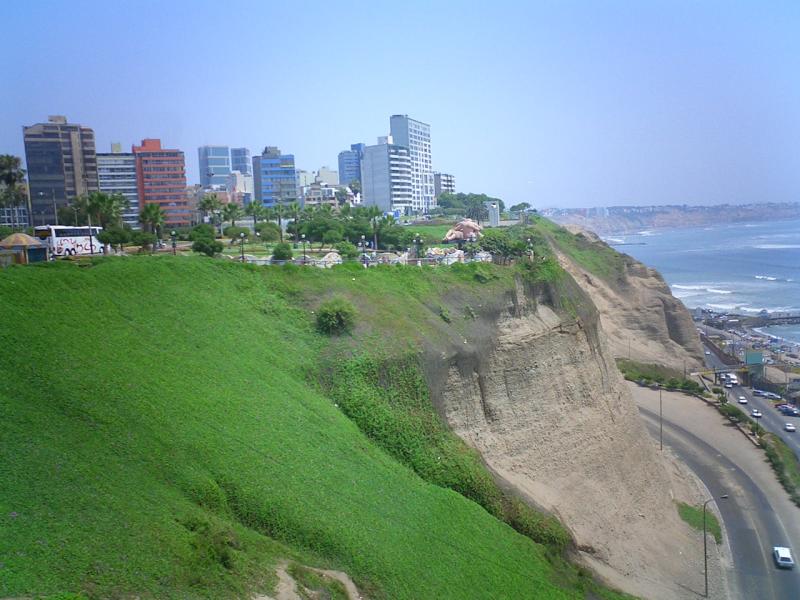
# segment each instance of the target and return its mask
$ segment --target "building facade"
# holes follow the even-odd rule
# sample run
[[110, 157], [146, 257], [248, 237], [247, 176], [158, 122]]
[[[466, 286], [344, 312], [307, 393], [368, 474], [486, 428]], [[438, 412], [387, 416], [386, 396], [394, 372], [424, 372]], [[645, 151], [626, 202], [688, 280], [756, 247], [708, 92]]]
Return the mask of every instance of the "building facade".
[[316, 173], [314, 181], [317, 182], [324, 183], [330, 186], [337, 186], [339, 183], [339, 173], [336, 171], [330, 169], [326, 166], [322, 166]]
[[261, 156], [260, 161], [260, 170], [261, 204], [270, 207], [280, 204], [286, 205], [298, 201], [298, 189], [294, 155], [288, 154], [282, 154], [279, 148], [267, 146]]
[[368, 206], [372, 205], [377, 206], [384, 212], [400, 211], [401, 214], [409, 214], [413, 209], [412, 167], [408, 147], [391, 144], [379, 144], [365, 147], [361, 167], [362, 203]]
[[412, 169], [413, 209], [415, 212], [426, 213], [437, 205], [434, 194], [434, 181], [432, 165], [430, 126], [410, 118], [406, 115], [391, 115], [390, 120], [390, 133], [394, 144], [408, 148]]
[[453, 175], [444, 173], [434, 172], [434, 193], [437, 200], [442, 193], [455, 193], [455, 181]]
[[237, 171], [246, 176], [253, 174], [252, 165], [252, 160], [250, 150], [246, 148], [230, 148], [231, 166], [231, 171]]
[[97, 153], [97, 161], [99, 184], [100, 191], [107, 194], [118, 194], [126, 198], [126, 205], [123, 210], [122, 219], [124, 224], [136, 229], [140, 226], [138, 218], [139, 212], [139, 204], [136, 163], [136, 159], [133, 153], [123, 153], [119, 144], [112, 144], [112, 153]]
[[338, 206], [336, 195], [337, 187], [329, 185], [325, 182], [317, 181], [301, 188], [300, 203], [302, 207], [315, 207], [323, 205], [329, 205], [334, 207]]
[[187, 196], [184, 153], [180, 150], [162, 148], [160, 139], [144, 139], [140, 146], [133, 146], [132, 151], [136, 160], [137, 187], [139, 196], [139, 207], [141, 211], [148, 204], [158, 204], [165, 211], [165, 222], [168, 227], [188, 227], [192, 221], [192, 212]]
[[57, 224], [59, 208], [67, 206], [78, 197], [99, 190], [94, 131], [81, 125], [68, 123], [65, 116], [50, 116], [47, 123], [41, 123], [23, 127], [23, 131], [32, 218], [40, 224]]
[[346, 150], [339, 153], [338, 158], [339, 180], [344, 185], [348, 185], [354, 181], [361, 181], [361, 163], [364, 152], [365, 144], [359, 143], [350, 145], [350, 150]]
[[226, 189], [232, 201], [242, 206], [246, 206], [252, 202], [254, 197], [254, 185], [253, 176], [249, 174], [244, 174], [236, 170], [232, 170], [229, 176]]
[[199, 172], [201, 185], [205, 188], [216, 188], [225, 187], [231, 170], [230, 152], [228, 146], [202, 146], [198, 148]]

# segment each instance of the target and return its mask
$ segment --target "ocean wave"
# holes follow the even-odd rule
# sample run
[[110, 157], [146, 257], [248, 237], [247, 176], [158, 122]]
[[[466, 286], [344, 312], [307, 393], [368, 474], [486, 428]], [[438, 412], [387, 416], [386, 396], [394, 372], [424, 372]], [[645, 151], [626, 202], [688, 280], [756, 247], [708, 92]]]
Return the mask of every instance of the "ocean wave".
[[761, 280], [773, 281], [777, 281], [778, 279], [777, 277], [762, 275], [755, 275], [755, 278]]
[[726, 295], [734, 293], [729, 290], [720, 289], [716, 288], [708, 287], [704, 285], [685, 285], [675, 284], [671, 286], [673, 289], [704, 292], [712, 294], [717, 294]]
[[800, 244], [759, 244], [754, 246], [754, 248], [759, 249], [769, 250], [790, 249], [800, 249]]
[[637, 235], [644, 236], [650, 236], [657, 235], [655, 231], [651, 230], [645, 230], [637, 232]]
[[603, 240], [607, 242], [616, 243], [620, 243], [618, 244], [624, 243], [624, 239], [620, 238], [610, 237], [604, 237]]
[[706, 306], [713, 309], [728, 311], [737, 310], [744, 310], [743, 305], [730, 304], [726, 304], [708, 303]]

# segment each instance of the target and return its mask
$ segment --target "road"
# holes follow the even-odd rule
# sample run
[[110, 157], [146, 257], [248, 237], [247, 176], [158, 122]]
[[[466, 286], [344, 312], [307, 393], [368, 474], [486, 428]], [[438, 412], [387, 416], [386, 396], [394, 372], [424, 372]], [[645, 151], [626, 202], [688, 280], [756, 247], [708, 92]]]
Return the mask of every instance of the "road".
[[[793, 600], [800, 598], [800, 570], [788, 571], [776, 569], [771, 560], [771, 548], [775, 545], [788, 545], [796, 556], [800, 547], [800, 540], [797, 536], [800, 513], [788, 500], [763, 459], [763, 453], [755, 448], [737, 431], [724, 425], [717, 412], [700, 401], [678, 394], [664, 393], [664, 443], [695, 472], [715, 498], [727, 493], [730, 498], [716, 502], [725, 526], [733, 564], [731, 597], [740, 599]], [[633, 390], [642, 418], [657, 440], [658, 436], [658, 392], [639, 388]], [[712, 597], [719, 597], [719, 590], [712, 591]]]
[[[744, 396], [748, 401], [746, 405], [738, 405], [749, 414], [753, 408], [759, 409], [763, 415], [759, 420], [760, 424], [767, 430], [777, 435], [792, 449], [796, 456], [800, 457], [800, 432], [788, 432], [784, 430], [785, 423], [793, 423], [800, 430], [800, 418], [783, 415], [775, 409], [771, 401], [767, 399], [753, 394], [750, 388], [743, 386], [735, 386], [731, 389], [725, 389], [730, 403], [739, 403], [739, 396]], [[726, 368], [722, 362], [713, 354], [705, 356], [708, 367], [717, 369]]]

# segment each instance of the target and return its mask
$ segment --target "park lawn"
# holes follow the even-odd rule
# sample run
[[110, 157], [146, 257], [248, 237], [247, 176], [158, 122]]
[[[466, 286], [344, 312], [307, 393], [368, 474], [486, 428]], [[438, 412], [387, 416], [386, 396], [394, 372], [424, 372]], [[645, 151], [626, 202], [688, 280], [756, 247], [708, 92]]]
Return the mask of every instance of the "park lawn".
[[[465, 325], [441, 326], [439, 307], [447, 292], [473, 302], [509, 287], [512, 275], [498, 267], [462, 265], [448, 269], [343, 266], [332, 270], [251, 266], [194, 256], [159, 256], [96, 259], [80, 266], [67, 262], [7, 269], [0, 274], [0, 411], [0, 455], [0, 597], [82, 592], [91, 597], [194, 598], [244, 597], [272, 588], [274, 563], [282, 557], [347, 571], [370, 598], [584, 598], [583, 587], [562, 576], [541, 547], [456, 492], [428, 483], [365, 436], [309, 377], [319, 356], [337, 346], [380, 344], [386, 352], [414, 347], [427, 337], [457, 340]], [[354, 336], [332, 342], [315, 331], [313, 309], [333, 294], [351, 299], [360, 311]], [[493, 269], [493, 278], [485, 285], [475, 285], [474, 269]]]

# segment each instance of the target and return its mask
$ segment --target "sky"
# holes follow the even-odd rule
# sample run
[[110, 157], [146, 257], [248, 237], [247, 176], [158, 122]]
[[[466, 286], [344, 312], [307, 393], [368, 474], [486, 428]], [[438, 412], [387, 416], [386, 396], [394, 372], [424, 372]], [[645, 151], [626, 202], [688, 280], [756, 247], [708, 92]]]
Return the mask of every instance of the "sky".
[[455, 175], [457, 191], [491, 194], [511, 204], [524, 201], [541, 208], [643, 204], [702, 204], [800, 201], [800, 2], [672, 1], [420, 2], [312, 2], [167, 0], [63, 1], [26, 0], [5, 11], [0, 50], [6, 58], [0, 96], [0, 154], [24, 155], [22, 128], [58, 113], [95, 130], [98, 151], [108, 151], [112, 141], [128, 147], [146, 137], [160, 137], [165, 146], [185, 151], [189, 183], [198, 182], [197, 146], [209, 144], [249, 147], [254, 155], [270, 144], [295, 155], [298, 168], [314, 170], [324, 165], [337, 169], [337, 154], [357, 142], [373, 143], [388, 132], [390, 114], [405, 114], [431, 125], [433, 169]]

